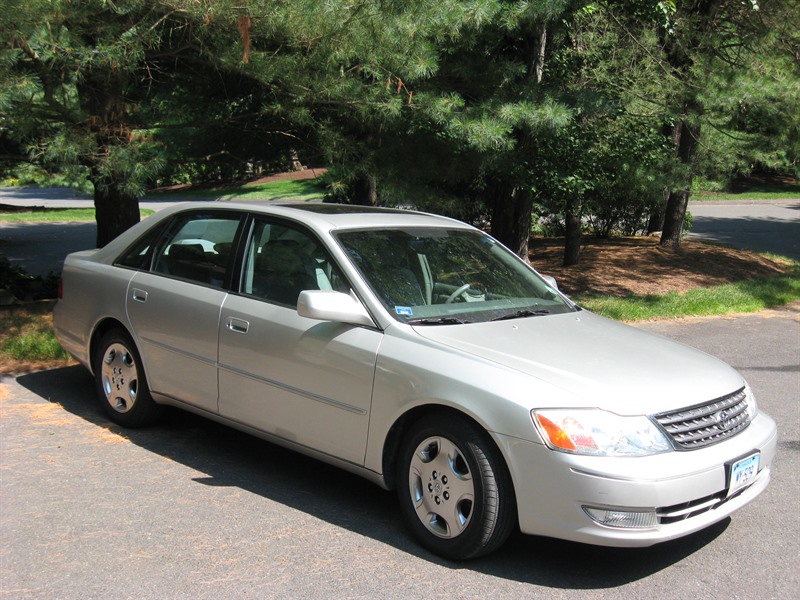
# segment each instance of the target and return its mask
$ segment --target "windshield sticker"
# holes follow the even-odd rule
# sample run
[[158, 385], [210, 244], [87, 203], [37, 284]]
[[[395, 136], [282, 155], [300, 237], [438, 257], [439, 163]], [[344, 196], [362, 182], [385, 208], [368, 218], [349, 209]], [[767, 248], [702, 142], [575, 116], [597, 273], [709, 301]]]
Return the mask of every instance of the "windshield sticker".
[[411, 307], [397, 306], [396, 305], [395, 310], [396, 314], [403, 316], [412, 316], [413, 312]]

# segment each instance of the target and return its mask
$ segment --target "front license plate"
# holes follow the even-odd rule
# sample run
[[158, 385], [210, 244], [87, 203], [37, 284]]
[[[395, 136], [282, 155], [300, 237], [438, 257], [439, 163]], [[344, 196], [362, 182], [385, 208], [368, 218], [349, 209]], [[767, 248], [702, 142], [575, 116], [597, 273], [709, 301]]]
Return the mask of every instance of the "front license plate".
[[734, 463], [731, 468], [731, 475], [728, 496], [732, 494], [753, 482], [757, 474], [760, 460], [760, 455], [757, 453]]

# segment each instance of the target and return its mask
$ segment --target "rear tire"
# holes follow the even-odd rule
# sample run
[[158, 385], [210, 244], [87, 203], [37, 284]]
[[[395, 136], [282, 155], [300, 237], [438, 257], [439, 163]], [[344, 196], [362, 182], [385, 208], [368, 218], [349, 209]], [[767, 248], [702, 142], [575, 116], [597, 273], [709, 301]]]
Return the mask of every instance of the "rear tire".
[[123, 426], [132, 428], [145, 426], [157, 420], [163, 411], [163, 407], [155, 403], [151, 397], [141, 360], [135, 345], [129, 335], [123, 329], [113, 329], [102, 337], [94, 357], [93, 364], [98, 400], [105, 415], [113, 422]]
[[415, 423], [401, 445], [397, 476], [397, 491], [402, 513], [416, 539], [429, 550], [447, 559], [462, 560], [488, 554], [504, 544], [516, 524], [516, 505], [512, 483], [502, 456], [487, 434], [477, 425], [463, 417], [447, 415], [437, 415]]

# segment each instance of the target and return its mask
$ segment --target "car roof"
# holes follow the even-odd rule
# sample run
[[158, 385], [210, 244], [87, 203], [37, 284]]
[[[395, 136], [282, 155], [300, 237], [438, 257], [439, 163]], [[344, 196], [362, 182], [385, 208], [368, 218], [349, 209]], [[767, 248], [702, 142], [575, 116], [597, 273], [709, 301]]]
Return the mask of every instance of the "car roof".
[[181, 202], [157, 212], [121, 234], [104, 247], [91, 251], [94, 260], [102, 262], [113, 262], [121, 252], [149, 229], [182, 212], [217, 210], [232, 210], [280, 217], [301, 223], [322, 234], [346, 230], [439, 227], [466, 229], [474, 229], [470, 225], [451, 218], [409, 210], [312, 202], [279, 203], [261, 200], [257, 201], [203, 201]]
[[[467, 224], [447, 217], [405, 209], [313, 202], [278, 203], [267, 201], [255, 201], [249, 202], [232, 201], [215, 203], [214, 208], [228, 208], [275, 216], [280, 216], [303, 222], [313, 227], [326, 230], [363, 229], [398, 227], [426, 227], [471, 228]], [[190, 203], [183, 207], [188, 208]]]

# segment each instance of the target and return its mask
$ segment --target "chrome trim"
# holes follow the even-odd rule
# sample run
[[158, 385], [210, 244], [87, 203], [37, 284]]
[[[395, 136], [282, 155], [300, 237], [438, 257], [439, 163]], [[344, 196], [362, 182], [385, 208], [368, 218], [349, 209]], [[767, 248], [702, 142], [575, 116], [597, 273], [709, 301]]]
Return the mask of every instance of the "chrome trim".
[[659, 519], [664, 518], [674, 519], [676, 520], [680, 517], [689, 516], [693, 513], [702, 512], [706, 509], [712, 508], [724, 500], [718, 497], [714, 497], [711, 499], [703, 502], [677, 510], [670, 510], [667, 508], [658, 510], [658, 515]]
[[664, 507], [657, 507], [656, 512], [659, 524], [665, 525], [686, 520], [715, 509], [727, 502], [728, 498], [725, 498], [725, 492], [721, 491], [713, 495], [697, 499], [676, 505]]
[[746, 392], [744, 388], [735, 392], [704, 404], [665, 413], [658, 414], [653, 417], [680, 449], [693, 449], [705, 447], [731, 437], [745, 429], [750, 423], [752, 419]]

